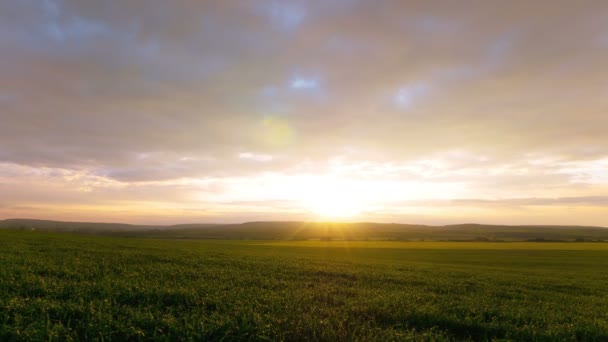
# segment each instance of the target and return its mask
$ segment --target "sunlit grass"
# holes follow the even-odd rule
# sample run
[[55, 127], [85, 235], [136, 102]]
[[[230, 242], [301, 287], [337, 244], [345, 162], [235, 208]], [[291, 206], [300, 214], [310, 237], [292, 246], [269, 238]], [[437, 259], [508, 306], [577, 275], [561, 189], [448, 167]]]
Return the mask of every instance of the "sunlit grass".
[[608, 336], [608, 297], [604, 294], [608, 283], [608, 249], [601, 243], [555, 243], [330, 242], [184, 241], [79, 236], [66, 234], [0, 230], [0, 340], [183, 339], [208, 340], [405, 340], [409, 339], [450, 340], [606, 340]]
[[493, 250], [553, 250], [557, 251], [562, 250], [601, 250], [608, 251], [608, 243], [587, 243], [565, 242], [545, 242], [541, 243], [535, 242], [436, 242], [412, 242], [390, 241], [345, 241], [337, 240], [335, 241], [266, 241], [260, 242], [258, 241], [244, 242], [249, 244], [258, 245], [296, 247], [321, 248], [363, 248], [368, 249], [372, 248], [391, 249], [412, 249], [449, 250], [468, 250], [472, 249]]

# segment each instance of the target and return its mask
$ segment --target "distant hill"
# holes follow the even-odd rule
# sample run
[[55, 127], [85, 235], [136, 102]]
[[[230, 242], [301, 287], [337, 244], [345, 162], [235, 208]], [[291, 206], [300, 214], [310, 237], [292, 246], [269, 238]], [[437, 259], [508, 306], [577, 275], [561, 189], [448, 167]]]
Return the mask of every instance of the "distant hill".
[[135, 225], [116, 223], [104, 223], [82, 222], [70, 222], [43, 220], [26, 219], [8, 219], [0, 221], [0, 228], [47, 231], [68, 232], [88, 233], [107, 232], [134, 231], [156, 229], [163, 227], [161, 226], [155, 226]]
[[240, 239], [263, 240], [404, 240], [419, 241], [423, 240], [438, 241], [608, 241], [608, 228], [580, 226], [549, 226], [527, 225], [520, 226], [468, 224], [437, 226], [402, 224], [368, 223], [297, 222], [251, 222], [239, 224], [193, 224], [171, 225], [134, 225], [113, 223], [69, 222], [23, 219], [0, 220], [0, 228], [9, 229], [32, 230], [86, 234], [169, 239]]

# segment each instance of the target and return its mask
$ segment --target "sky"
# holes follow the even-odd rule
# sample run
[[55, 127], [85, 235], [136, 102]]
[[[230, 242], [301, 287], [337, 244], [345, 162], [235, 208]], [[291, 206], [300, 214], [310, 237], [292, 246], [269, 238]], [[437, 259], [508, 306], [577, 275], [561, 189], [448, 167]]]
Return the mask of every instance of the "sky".
[[502, 224], [571, 224], [608, 226], [608, 2], [601, 0], [477, 1], [257, 0], [193, 1], [0, 0], [0, 217], [161, 224], [196, 222], [239, 222], [257, 220], [335, 220], [442, 224], [472, 222]]

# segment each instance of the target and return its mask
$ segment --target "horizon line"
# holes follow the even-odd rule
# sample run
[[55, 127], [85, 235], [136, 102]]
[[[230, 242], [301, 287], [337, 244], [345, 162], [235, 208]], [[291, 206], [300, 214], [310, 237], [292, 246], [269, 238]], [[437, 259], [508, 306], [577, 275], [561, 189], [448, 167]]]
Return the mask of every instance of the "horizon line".
[[119, 222], [95, 221], [80, 221], [60, 220], [46, 219], [24, 218], [3, 218], [0, 222], [11, 221], [40, 221], [62, 223], [110, 224], [117, 225], [142, 226], [165, 227], [171, 227], [185, 225], [215, 225], [219, 226], [240, 225], [255, 223], [305, 223], [334, 224], [348, 224], [352, 225], [359, 224], [399, 225], [435, 227], [464, 226], [465, 225], [517, 227], [576, 227], [595, 228], [608, 229], [608, 226], [582, 225], [577, 224], [571, 225], [543, 224], [494, 224], [471, 222], [456, 223], [440, 225], [423, 224], [415, 223], [391, 222], [357, 221], [342, 221], [308, 220], [272, 220], [266, 221], [260, 220], [235, 222], [231, 223], [200, 222], [188, 223], [158, 224], [138, 224]]

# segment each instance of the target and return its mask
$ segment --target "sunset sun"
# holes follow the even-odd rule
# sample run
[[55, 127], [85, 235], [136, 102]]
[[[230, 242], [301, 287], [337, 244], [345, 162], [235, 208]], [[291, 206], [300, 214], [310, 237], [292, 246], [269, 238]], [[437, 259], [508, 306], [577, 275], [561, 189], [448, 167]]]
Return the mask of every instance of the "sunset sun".
[[312, 212], [322, 218], [326, 218], [330, 219], [335, 218], [351, 218], [361, 214], [365, 207], [364, 203], [356, 197], [352, 197], [353, 194], [346, 193], [348, 194], [326, 194], [306, 204]]
[[316, 190], [308, 195], [304, 202], [304, 206], [315, 215], [322, 219], [344, 219], [353, 218], [363, 213], [370, 204], [369, 201], [370, 194], [364, 191], [363, 187], [355, 183], [345, 183], [334, 180], [327, 180], [316, 183]]

